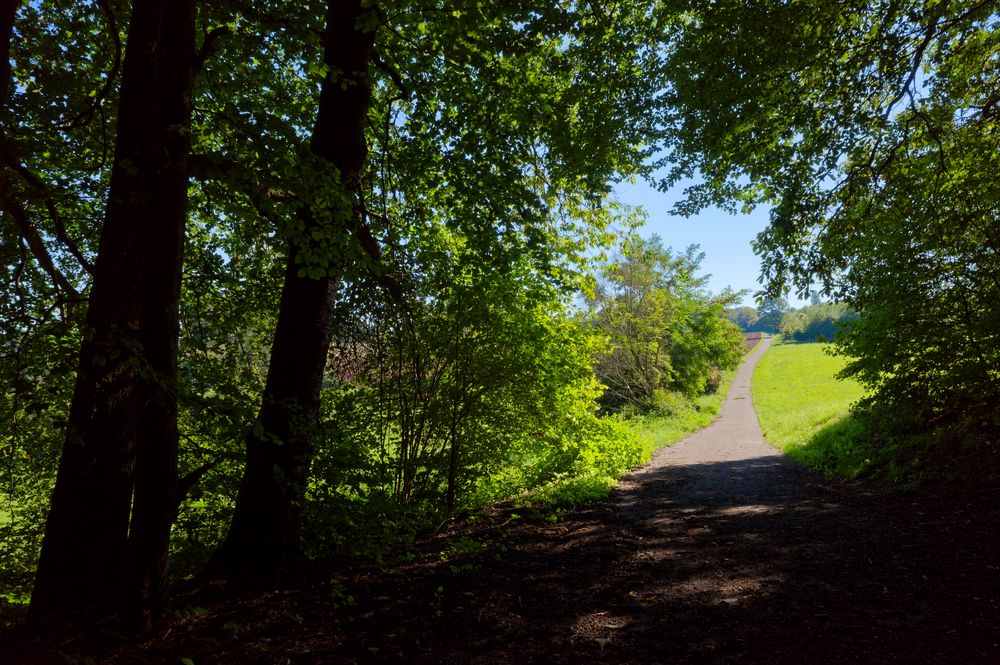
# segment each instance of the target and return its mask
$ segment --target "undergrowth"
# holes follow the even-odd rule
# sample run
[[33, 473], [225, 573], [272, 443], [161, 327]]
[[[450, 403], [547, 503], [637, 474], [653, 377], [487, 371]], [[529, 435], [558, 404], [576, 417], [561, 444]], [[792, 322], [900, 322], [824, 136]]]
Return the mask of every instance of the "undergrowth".
[[627, 471], [649, 461], [656, 450], [675, 443], [710, 424], [717, 416], [735, 376], [735, 370], [722, 373], [716, 392], [692, 400], [686, 399], [674, 393], [665, 393], [656, 400], [658, 407], [646, 414], [632, 413], [625, 417], [620, 416], [610, 420], [630, 429], [635, 439], [635, 454], [628, 463], [601, 468], [585, 464], [581, 464], [568, 473], [561, 474], [540, 485], [525, 492], [518, 500], [525, 504], [554, 508], [574, 506], [604, 498]]

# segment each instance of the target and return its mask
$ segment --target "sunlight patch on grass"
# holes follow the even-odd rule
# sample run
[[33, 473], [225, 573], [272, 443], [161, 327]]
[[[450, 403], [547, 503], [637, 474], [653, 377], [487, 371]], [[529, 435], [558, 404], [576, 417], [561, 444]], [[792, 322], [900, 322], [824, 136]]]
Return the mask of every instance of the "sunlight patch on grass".
[[866, 443], [862, 426], [850, 413], [850, 406], [864, 395], [862, 387], [852, 380], [839, 380], [834, 377], [845, 364], [845, 359], [829, 355], [825, 350], [828, 345], [819, 343], [782, 343], [776, 338], [774, 345], [759, 361], [752, 379], [753, 400], [761, 427], [768, 441], [794, 459], [806, 465], [827, 473], [856, 477], [871, 464], [872, 452]]

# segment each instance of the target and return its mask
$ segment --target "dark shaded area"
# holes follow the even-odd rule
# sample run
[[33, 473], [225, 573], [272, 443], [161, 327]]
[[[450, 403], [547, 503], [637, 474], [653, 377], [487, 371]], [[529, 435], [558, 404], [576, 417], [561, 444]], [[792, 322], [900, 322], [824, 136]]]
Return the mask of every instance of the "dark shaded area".
[[778, 455], [744, 460], [684, 466], [651, 466], [632, 475], [605, 501], [585, 507], [554, 523], [508, 508], [483, 521], [450, 524], [422, 544], [414, 560], [382, 570], [355, 570], [338, 580], [310, 577], [292, 590], [240, 595], [222, 586], [206, 587], [181, 598], [175, 618], [155, 639], [129, 645], [95, 631], [83, 640], [63, 642], [31, 637], [22, 628], [12, 662], [59, 662], [52, 650], [109, 663], [175, 662], [185, 656], [197, 663], [325, 663], [346, 662], [505, 663], [1000, 663], [1000, 578], [994, 534], [999, 514], [987, 487], [953, 487], [889, 496], [863, 484], [826, 480]]
[[814, 433], [810, 440], [804, 444], [790, 449], [787, 454], [792, 459], [815, 468], [830, 470], [846, 477], [854, 477], [872, 472], [883, 475], [888, 474], [890, 460], [870, 443], [863, 425], [854, 414], [849, 414], [826, 425]]

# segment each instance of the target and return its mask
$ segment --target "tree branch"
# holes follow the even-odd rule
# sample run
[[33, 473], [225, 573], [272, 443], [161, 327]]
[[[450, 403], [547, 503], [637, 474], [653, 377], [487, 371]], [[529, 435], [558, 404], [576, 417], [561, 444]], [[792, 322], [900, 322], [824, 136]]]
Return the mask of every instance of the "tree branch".
[[206, 473], [218, 465], [218, 461], [215, 461], [203, 464], [192, 471], [186, 474], [178, 480], [178, 485], [176, 498], [175, 515], [178, 513], [183, 502], [186, 499], [190, 492]]
[[353, 234], [373, 265], [367, 269], [369, 274], [380, 284], [395, 302], [400, 303], [404, 302], [404, 294], [403, 289], [399, 282], [386, 271], [379, 244], [365, 223], [363, 218], [368, 214], [363, 211], [362, 217], [358, 222]]
[[50, 276], [57, 288], [68, 294], [74, 299], [80, 299], [80, 294], [56, 266], [39, 233], [32, 223], [27, 212], [21, 204], [5, 193], [10, 190], [5, 181], [1, 190], [4, 194], [0, 200], [0, 207], [10, 215], [19, 229], [21, 236], [27, 244], [32, 254], [44, 272]]
[[[34, 192], [35, 196], [43, 202], [55, 229], [56, 237], [87, 273], [93, 275], [94, 267], [86, 258], [69, 236], [66, 230], [65, 223], [45, 183], [20, 162], [16, 155], [16, 150], [1, 127], [0, 130], [0, 163], [19, 175], [29, 186]], [[8, 192], [4, 199], [12, 200]]]
[[11, 71], [9, 58], [13, 27], [16, 13], [22, 0], [0, 0], [0, 110], [5, 106], [10, 91]]
[[403, 96], [395, 99], [408, 99], [411, 95], [411, 90], [404, 82], [400, 73], [385, 62], [377, 53], [373, 52], [371, 59], [372, 63], [380, 70], [384, 72], [390, 79]]
[[201, 47], [196, 55], [193, 68], [194, 73], [201, 71], [205, 62], [212, 57], [218, 52], [219, 48], [218, 40], [224, 36], [228, 36], [232, 32], [226, 27], [219, 27], [211, 29], [206, 35]]
[[108, 22], [108, 31], [111, 35], [114, 43], [114, 56], [111, 70], [102, 88], [95, 96], [91, 104], [68, 123], [61, 128], [65, 130], [78, 128], [88, 123], [114, 89], [114, 85], [120, 71], [123, 50], [116, 17], [113, 10], [106, 0], [98, 0], [98, 3]]
[[216, 181], [234, 185], [239, 191], [252, 197], [265, 198], [278, 202], [290, 202], [298, 198], [298, 193], [293, 191], [269, 185], [260, 178], [258, 173], [231, 159], [225, 157], [218, 153], [207, 153], [203, 154], [191, 154], [188, 160], [188, 175], [195, 180], [204, 181]]

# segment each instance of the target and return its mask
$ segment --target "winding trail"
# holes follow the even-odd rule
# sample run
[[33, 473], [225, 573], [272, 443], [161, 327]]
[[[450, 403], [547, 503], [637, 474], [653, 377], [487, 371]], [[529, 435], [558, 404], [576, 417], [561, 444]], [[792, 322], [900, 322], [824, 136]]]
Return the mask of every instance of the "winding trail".
[[[954, 514], [961, 502], [934, 512], [940, 503], [904, 496], [887, 496], [863, 484], [829, 480], [785, 458], [762, 438], [749, 390], [753, 367], [769, 344], [764, 340], [741, 367], [718, 418], [711, 426], [656, 454], [650, 463], [626, 476], [607, 500], [584, 508], [553, 525], [526, 524], [488, 550], [498, 561], [480, 556], [470, 571], [402, 570], [386, 582], [384, 599], [404, 585], [409, 589], [406, 608], [373, 602], [346, 651], [359, 660], [449, 663], [765, 663], [772, 664], [861, 663], [1000, 663], [1000, 580], [994, 536], [996, 524], [975, 524]], [[405, 619], [422, 597], [434, 608], [435, 618], [421, 623]], [[378, 653], [363, 651], [378, 644]]]
[[[809, 479], [802, 469], [765, 441], [752, 403], [751, 378], [757, 362], [770, 346], [771, 338], [765, 338], [753, 351], [739, 369], [717, 419], [710, 425], [672, 446], [661, 448], [648, 464], [626, 477], [616, 490], [615, 502], [625, 513], [641, 519], [649, 517], [651, 505], [647, 503], [651, 491], [658, 495], [655, 508], [659, 510], [680, 509], [687, 519], [698, 513], [722, 508], [753, 513], [766, 504], [803, 497], [801, 481]], [[673, 471], [664, 477], [664, 470]]]

